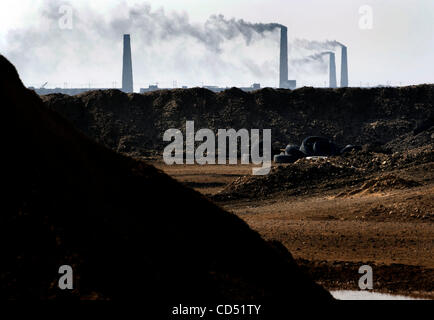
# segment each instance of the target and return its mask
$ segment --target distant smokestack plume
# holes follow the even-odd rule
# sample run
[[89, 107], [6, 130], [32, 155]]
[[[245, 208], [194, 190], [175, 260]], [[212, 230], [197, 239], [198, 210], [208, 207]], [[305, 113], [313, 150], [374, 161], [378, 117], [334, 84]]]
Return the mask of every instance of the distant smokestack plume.
[[279, 87], [281, 88], [285, 88], [287, 87], [288, 77], [288, 52], [287, 31], [287, 27], [283, 26], [281, 26], [281, 30], [280, 51], [280, 76]]
[[132, 64], [131, 51], [130, 36], [129, 34], [125, 34], [123, 39], [124, 43], [123, 50], [123, 59], [122, 82], [122, 91], [129, 93], [133, 92], [133, 81]]
[[337, 87], [336, 72], [335, 53], [331, 52], [329, 52], [330, 59], [329, 64], [329, 87], [331, 88], [335, 88]]
[[343, 45], [340, 46], [342, 46], [341, 62], [341, 87], [348, 87], [348, 71], [347, 52], [347, 47]]

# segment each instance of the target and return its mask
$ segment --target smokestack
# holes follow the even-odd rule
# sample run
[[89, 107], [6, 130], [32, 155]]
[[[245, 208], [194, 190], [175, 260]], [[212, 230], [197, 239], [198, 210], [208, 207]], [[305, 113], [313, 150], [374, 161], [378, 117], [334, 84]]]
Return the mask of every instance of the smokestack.
[[340, 46], [342, 46], [341, 63], [341, 87], [348, 87], [348, 71], [347, 52], [347, 47], [343, 45]]
[[131, 50], [130, 37], [129, 33], [124, 35], [123, 44], [123, 59], [122, 82], [122, 91], [129, 93], [133, 92], [133, 82], [132, 65]]
[[280, 75], [279, 88], [287, 88], [288, 76], [288, 54], [287, 33], [287, 27], [283, 26], [281, 26], [281, 30], [280, 51]]
[[329, 87], [331, 88], [335, 88], [337, 87], [336, 72], [335, 53], [331, 52], [329, 52], [330, 57], [329, 66]]

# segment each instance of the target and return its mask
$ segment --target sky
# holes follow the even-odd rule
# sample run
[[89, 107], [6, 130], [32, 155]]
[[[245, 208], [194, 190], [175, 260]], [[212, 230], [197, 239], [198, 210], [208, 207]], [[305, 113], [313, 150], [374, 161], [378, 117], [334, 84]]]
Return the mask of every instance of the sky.
[[278, 86], [279, 52], [279, 30], [272, 23], [288, 26], [289, 50], [289, 78], [297, 80], [299, 86], [326, 86], [328, 79], [328, 60], [319, 54], [324, 51], [336, 51], [338, 83], [340, 72], [340, 49], [330, 44], [337, 41], [348, 46], [349, 86], [394, 85], [409, 85], [434, 82], [434, 0], [428, 0], [229, 0], [167, 0], [149, 1], [127, 0], [60, 1], [52, 0], [1, 0], [0, 5], [0, 52], [14, 63], [27, 86], [39, 87], [48, 81], [47, 87], [121, 87], [122, 69], [122, 39], [124, 33], [130, 33], [133, 57], [134, 91], [152, 84], [167, 87], [214, 85], [223, 86], [249, 86], [254, 83], [274, 87]]

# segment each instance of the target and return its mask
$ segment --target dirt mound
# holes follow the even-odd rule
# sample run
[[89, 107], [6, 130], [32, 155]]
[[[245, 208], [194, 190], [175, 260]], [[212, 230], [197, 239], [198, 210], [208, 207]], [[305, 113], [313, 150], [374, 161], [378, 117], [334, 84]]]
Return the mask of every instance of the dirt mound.
[[391, 152], [403, 152], [410, 149], [413, 149], [429, 145], [434, 145], [434, 126], [426, 130], [424, 130], [416, 134], [412, 132], [404, 134], [393, 140], [389, 142], [383, 147]]
[[[233, 88], [217, 94], [203, 88], [164, 90], [142, 94], [126, 94], [117, 90], [97, 91], [88, 92], [77, 96], [68, 96], [60, 94], [41, 96], [48, 107], [59, 112], [72, 121], [74, 125], [93, 139], [118, 152], [141, 156], [161, 154], [165, 146], [162, 138], [165, 131], [170, 128], [177, 128], [185, 131], [185, 120], [194, 120], [196, 128], [208, 128], [214, 131], [225, 128], [239, 129], [243, 128], [272, 129], [273, 144], [277, 149], [285, 147], [288, 143], [299, 144], [306, 136], [326, 136], [342, 147], [348, 144], [361, 145], [374, 142], [384, 144], [414, 130], [422, 120], [432, 117], [433, 107], [434, 84], [399, 88], [375, 88], [369, 89], [351, 88], [329, 89], [301, 88], [293, 91], [287, 90], [276, 90], [268, 88], [249, 93]], [[403, 149], [409, 149], [404, 143]]]
[[[396, 177], [384, 174], [402, 170], [416, 170], [423, 169], [423, 165], [431, 166], [434, 161], [434, 154], [432, 144], [400, 153], [388, 154], [365, 151], [353, 151], [343, 156], [314, 159], [303, 158], [291, 164], [273, 166], [269, 174], [264, 176], [246, 176], [238, 178], [217, 194], [212, 197], [216, 200], [221, 201], [254, 197], [265, 197], [274, 193], [283, 193], [288, 196], [293, 195], [301, 195], [309, 193], [319, 193], [341, 188], [347, 189], [338, 196], [346, 196], [358, 193], [366, 193], [370, 190], [384, 191], [393, 188], [406, 188], [419, 185], [419, 181], [414, 181], [410, 178]], [[429, 170], [423, 174], [423, 180], [430, 181], [434, 178], [432, 170]]]
[[225, 200], [243, 198], [249, 198], [253, 195], [256, 197], [264, 197], [270, 194], [278, 192], [283, 192], [288, 195], [295, 195], [304, 193], [315, 188], [323, 188], [327, 189], [335, 187], [340, 184], [340, 180], [357, 175], [357, 169], [350, 166], [343, 166], [338, 163], [325, 159], [310, 160], [306, 159], [301, 159], [292, 164], [282, 165], [273, 167], [268, 175], [262, 176], [245, 176], [237, 179], [212, 198], [219, 200]]
[[361, 187], [356, 189], [349, 192], [340, 193], [337, 197], [350, 196], [358, 194], [362, 195], [366, 194], [370, 194], [389, 191], [391, 190], [411, 188], [422, 185], [418, 182], [413, 180], [405, 179], [391, 175], [386, 175], [384, 176], [376, 177], [369, 180], [363, 183]]
[[[179, 303], [183, 302], [267, 299], [284, 302], [285, 306], [300, 300], [329, 300], [331, 295], [300, 272], [289, 252], [280, 245], [266, 242], [242, 220], [218, 207], [191, 189], [187, 188], [148, 164], [120, 155], [90, 140], [60, 116], [46, 107], [35, 93], [24, 88], [14, 68], [4, 57], [0, 56], [0, 97], [3, 103], [7, 128], [11, 134], [8, 139], [8, 151], [3, 157], [6, 161], [4, 183], [7, 187], [3, 211], [0, 220], [0, 240], [2, 244], [2, 259], [0, 278], [0, 295], [4, 298], [48, 298], [115, 299], [138, 300], [142, 305], [162, 302]], [[65, 264], [72, 265], [74, 272], [74, 291], [62, 291], [56, 287], [59, 279], [58, 268]], [[111, 94], [97, 93], [70, 99], [90, 99], [93, 94], [112, 106], [122, 101], [134, 104], [137, 95], [125, 95], [113, 90]], [[118, 113], [126, 112], [119, 104]], [[87, 115], [85, 111], [80, 119], [86, 119]], [[57, 96], [60, 102], [65, 98]]]

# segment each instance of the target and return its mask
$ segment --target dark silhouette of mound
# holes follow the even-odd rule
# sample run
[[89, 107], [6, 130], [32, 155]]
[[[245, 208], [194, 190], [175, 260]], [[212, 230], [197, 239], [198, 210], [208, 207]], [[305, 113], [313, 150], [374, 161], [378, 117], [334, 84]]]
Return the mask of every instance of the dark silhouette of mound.
[[[61, 116], [46, 108], [38, 96], [24, 87], [14, 67], [0, 55], [0, 87], [6, 128], [10, 128], [7, 140], [9, 150], [2, 156], [6, 161], [4, 182], [6, 210], [2, 210], [0, 226], [2, 253], [0, 294], [2, 298], [17, 299], [27, 298], [136, 299], [144, 303], [214, 302], [232, 300], [252, 301], [256, 299], [284, 303], [292, 309], [302, 300], [324, 301], [331, 300], [330, 294], [301, 273], [288, 251], [279, 243], [266, 242], [242, 220], [218, 207], [193, 190], [185, 187], [150, 165], [118, 154], [88, 139]], [[74, 272], [74, 289], [61, 291], [58, 287], [59, 267], [65, 264], [72, 265]]]
[[[421, 85], [398, 88], [341, 88], [337, 89], [315, 88], [302, 88], [295, 90], [276, 90], [268, 88], [249, 93], [233, 88], [217, 94], [203, 88], [164, 90], [142, 94], [126, 94], [117, 90], [93, 91], [75, 96], [68, 96], [60, 94], [41, 96], [48, 107], [60, 113], [72, 121], [75, 126], [93, 139], [118, 152], [141, 156], [161, 154], [167, 144], [162, 138], [165, 131], [170, 128], [185, 129], [185, 120], [194, 120], [196, 129], [208, 128], [214, 131], [225, 128], [239, 129], [244, 128], [268, 128], [272, 130], [273, 149], [282, 149], [288, 144], [299, 143], [308, 136], [325, 136], [342, 147], [348, 144], [361, 145], [377, 142], [384, 144], [406, 134], [423, 131], [433, 123], [425, 119], [433, 119], [432, 103], [434, 95], [434, 85]], [[403, 149], [407, 148], [404, 142]]]

